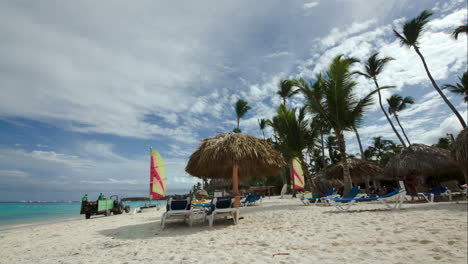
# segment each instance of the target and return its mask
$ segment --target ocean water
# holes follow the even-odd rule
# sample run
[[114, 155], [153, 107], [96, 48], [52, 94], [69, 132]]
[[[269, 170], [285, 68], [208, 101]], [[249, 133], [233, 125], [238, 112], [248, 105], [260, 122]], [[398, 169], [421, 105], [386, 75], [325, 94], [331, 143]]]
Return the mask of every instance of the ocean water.
[[[49, 202], [35, 203], [9, 202], [0, 202], [0, 230], [4, 229], [8, 229], [21, 226], [63, 221], [75, 219], [84, 219], [84, 215], [80, 215], [81, 202], [63, 203], [47, 203]], [[147, 202], [124, 202], [124, 205], [128, 205], [132, 208], [140, 207], [144, 206]], [[152, 201], [151, 205], [159, 204], [161, 205], [165, 205], [166, 201]]]

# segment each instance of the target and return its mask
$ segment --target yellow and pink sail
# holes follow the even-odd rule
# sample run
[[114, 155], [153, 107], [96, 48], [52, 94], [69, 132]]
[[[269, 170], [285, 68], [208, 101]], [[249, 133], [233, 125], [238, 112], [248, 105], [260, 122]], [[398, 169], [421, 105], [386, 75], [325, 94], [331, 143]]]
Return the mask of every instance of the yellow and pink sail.
[[300, 162], [298, 158], [294, 158], [291, 164], [290, 169], [290, 173], [291, 179], [290, 177], [291, 185], [296, 189], [304, 189], [304, 175]]
[[151, 153], [150, 180], [150, 199], [156, 199], [161, 198], [166, 196], [166, 176], [165, 165], [161, 156], [158, 151], [151, 149]]

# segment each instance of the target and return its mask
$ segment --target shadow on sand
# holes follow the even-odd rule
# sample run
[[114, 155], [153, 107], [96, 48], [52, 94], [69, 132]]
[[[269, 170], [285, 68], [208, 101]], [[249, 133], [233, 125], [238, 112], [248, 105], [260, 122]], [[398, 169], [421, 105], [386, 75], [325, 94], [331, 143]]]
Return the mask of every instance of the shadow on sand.
[[100, 234], [115, 239], [129, 240], [138, 239], [150, 239], [158, 237], [171, 237], [184, 236], [201, 232], [207, 232], [211, 230], [217, 230], [226, 228], [234, 224], [233, 223], [232, 219], [216, 219], [214, 223], [213, 227], [209, 227], [207, 222], [204, 223], [200, 220], [194, 221], [192, 227], [189, 227], [187, 223], [180, 219], [168, 219], [164, 230], [161, 229], [160, 220], [158, 219], [153, 222], [142, 224], [124, 226], [113, 229], [108, 229], [100, 231]]
[[[338, 210], [333, 208], [335, 211], [330, 210], [330, 211], [323, 212], [328, 214], [351, 213], [375, 212], [388, 212], [392, 211], [396, 212], [401, 211], [408, 211], [406, 212], [415, 211], [440, 210], [459, 211], [468, 211], [468, 203], [464, 202], [452, 202], [450, 203], [446, 202], [440, 203], [427, 203], [423, 204], [417, 202], [418, 206], [411, 206], [416, 204], [414, 203], [403, 203], [401, 210], [392, 210], [387, 208], [382, 204], [379, 205], [383, 208], [363, 209], [359, 209], [344, 211]], [[375, 206], [380, 204], [373, 203]]]

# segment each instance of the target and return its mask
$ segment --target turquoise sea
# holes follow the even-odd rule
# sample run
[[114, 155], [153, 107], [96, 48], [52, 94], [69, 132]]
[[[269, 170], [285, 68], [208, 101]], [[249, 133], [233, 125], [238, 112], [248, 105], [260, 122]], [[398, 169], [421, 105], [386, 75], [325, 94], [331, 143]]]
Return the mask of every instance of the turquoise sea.
[[[30, 225], [62, 221], [77, 219], [84, 219], [84, 215], [80, 215], [81, 202], [75, 202], [68, 203], [52, 202], [31, 203], [15, 202], [0, 202], [0, 230], [8, 229], [26, 225]], [[145, 205], [145, 202], [124, 202], [124, 205], [130, 205], [131, 208], [141, 207]], [[151, 205], [159, 204], [164, 205], [166, 201], [152, 201]]]

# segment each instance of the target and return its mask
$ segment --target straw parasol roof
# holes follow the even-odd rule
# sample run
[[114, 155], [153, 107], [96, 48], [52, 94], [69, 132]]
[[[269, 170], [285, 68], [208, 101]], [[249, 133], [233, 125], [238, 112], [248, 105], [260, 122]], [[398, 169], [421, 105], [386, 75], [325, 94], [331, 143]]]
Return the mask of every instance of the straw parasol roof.
[[[364, 182], [367, 178], [371, 180], [374, 179], [382, 179], [384, 174], [383, 168], [378, 165], [366, 160], [354, 158], [348, 158], [347, 161], [349, 168], [352, 180], [355, 183], [360, 183]], [[338, 162], [338, 163], [327, 169], [326, 176], [328, 180], [343, 180], [343, 162]]]
[[460, 170], [450, 154], [450, 151], [435, 147], [419, 144], [413, 144], [390, 159], [385, 168], [385, 175], [392, 178], [404, 178], [413, 173], [427, 177], [443, 174], [460, 174]]
[[220, 133], [215, 137], [202, 140], [198, 150], [192, 154], [185, 169], [187, 173], [200, 178], [232, 178], [234, 165], [238, 165], [239, 169], [238, 174], [240, 178], [244, 178], [268, 176], [276, 176], [285, 165], [284, 158], [264, 140], [258, 138], [237, 133]]
[[238, 191], [238, 179], [243, 178], [269, 176], [273, 176], [279, 173], [281, 169], [285, 166], [284, 158], [276, 151], [264, 140], [238, 133], [220, 133], [215, 137], [202, 140], [198, 150], [191, 155], [185, 170], [194, 177], [215, 179], [222, 178], [232, 178], [233, 193], [235, 198], [234, 207], [239, 208], [240, 197]]
[[463, 172], [465, 177], [465, 183], [467, 183], [468, 185], [468, 128], [465, 128], [464, 130], [460, 132], [455, 141], [453, 145], [452, 155], [455, 160], [456, 161]]

